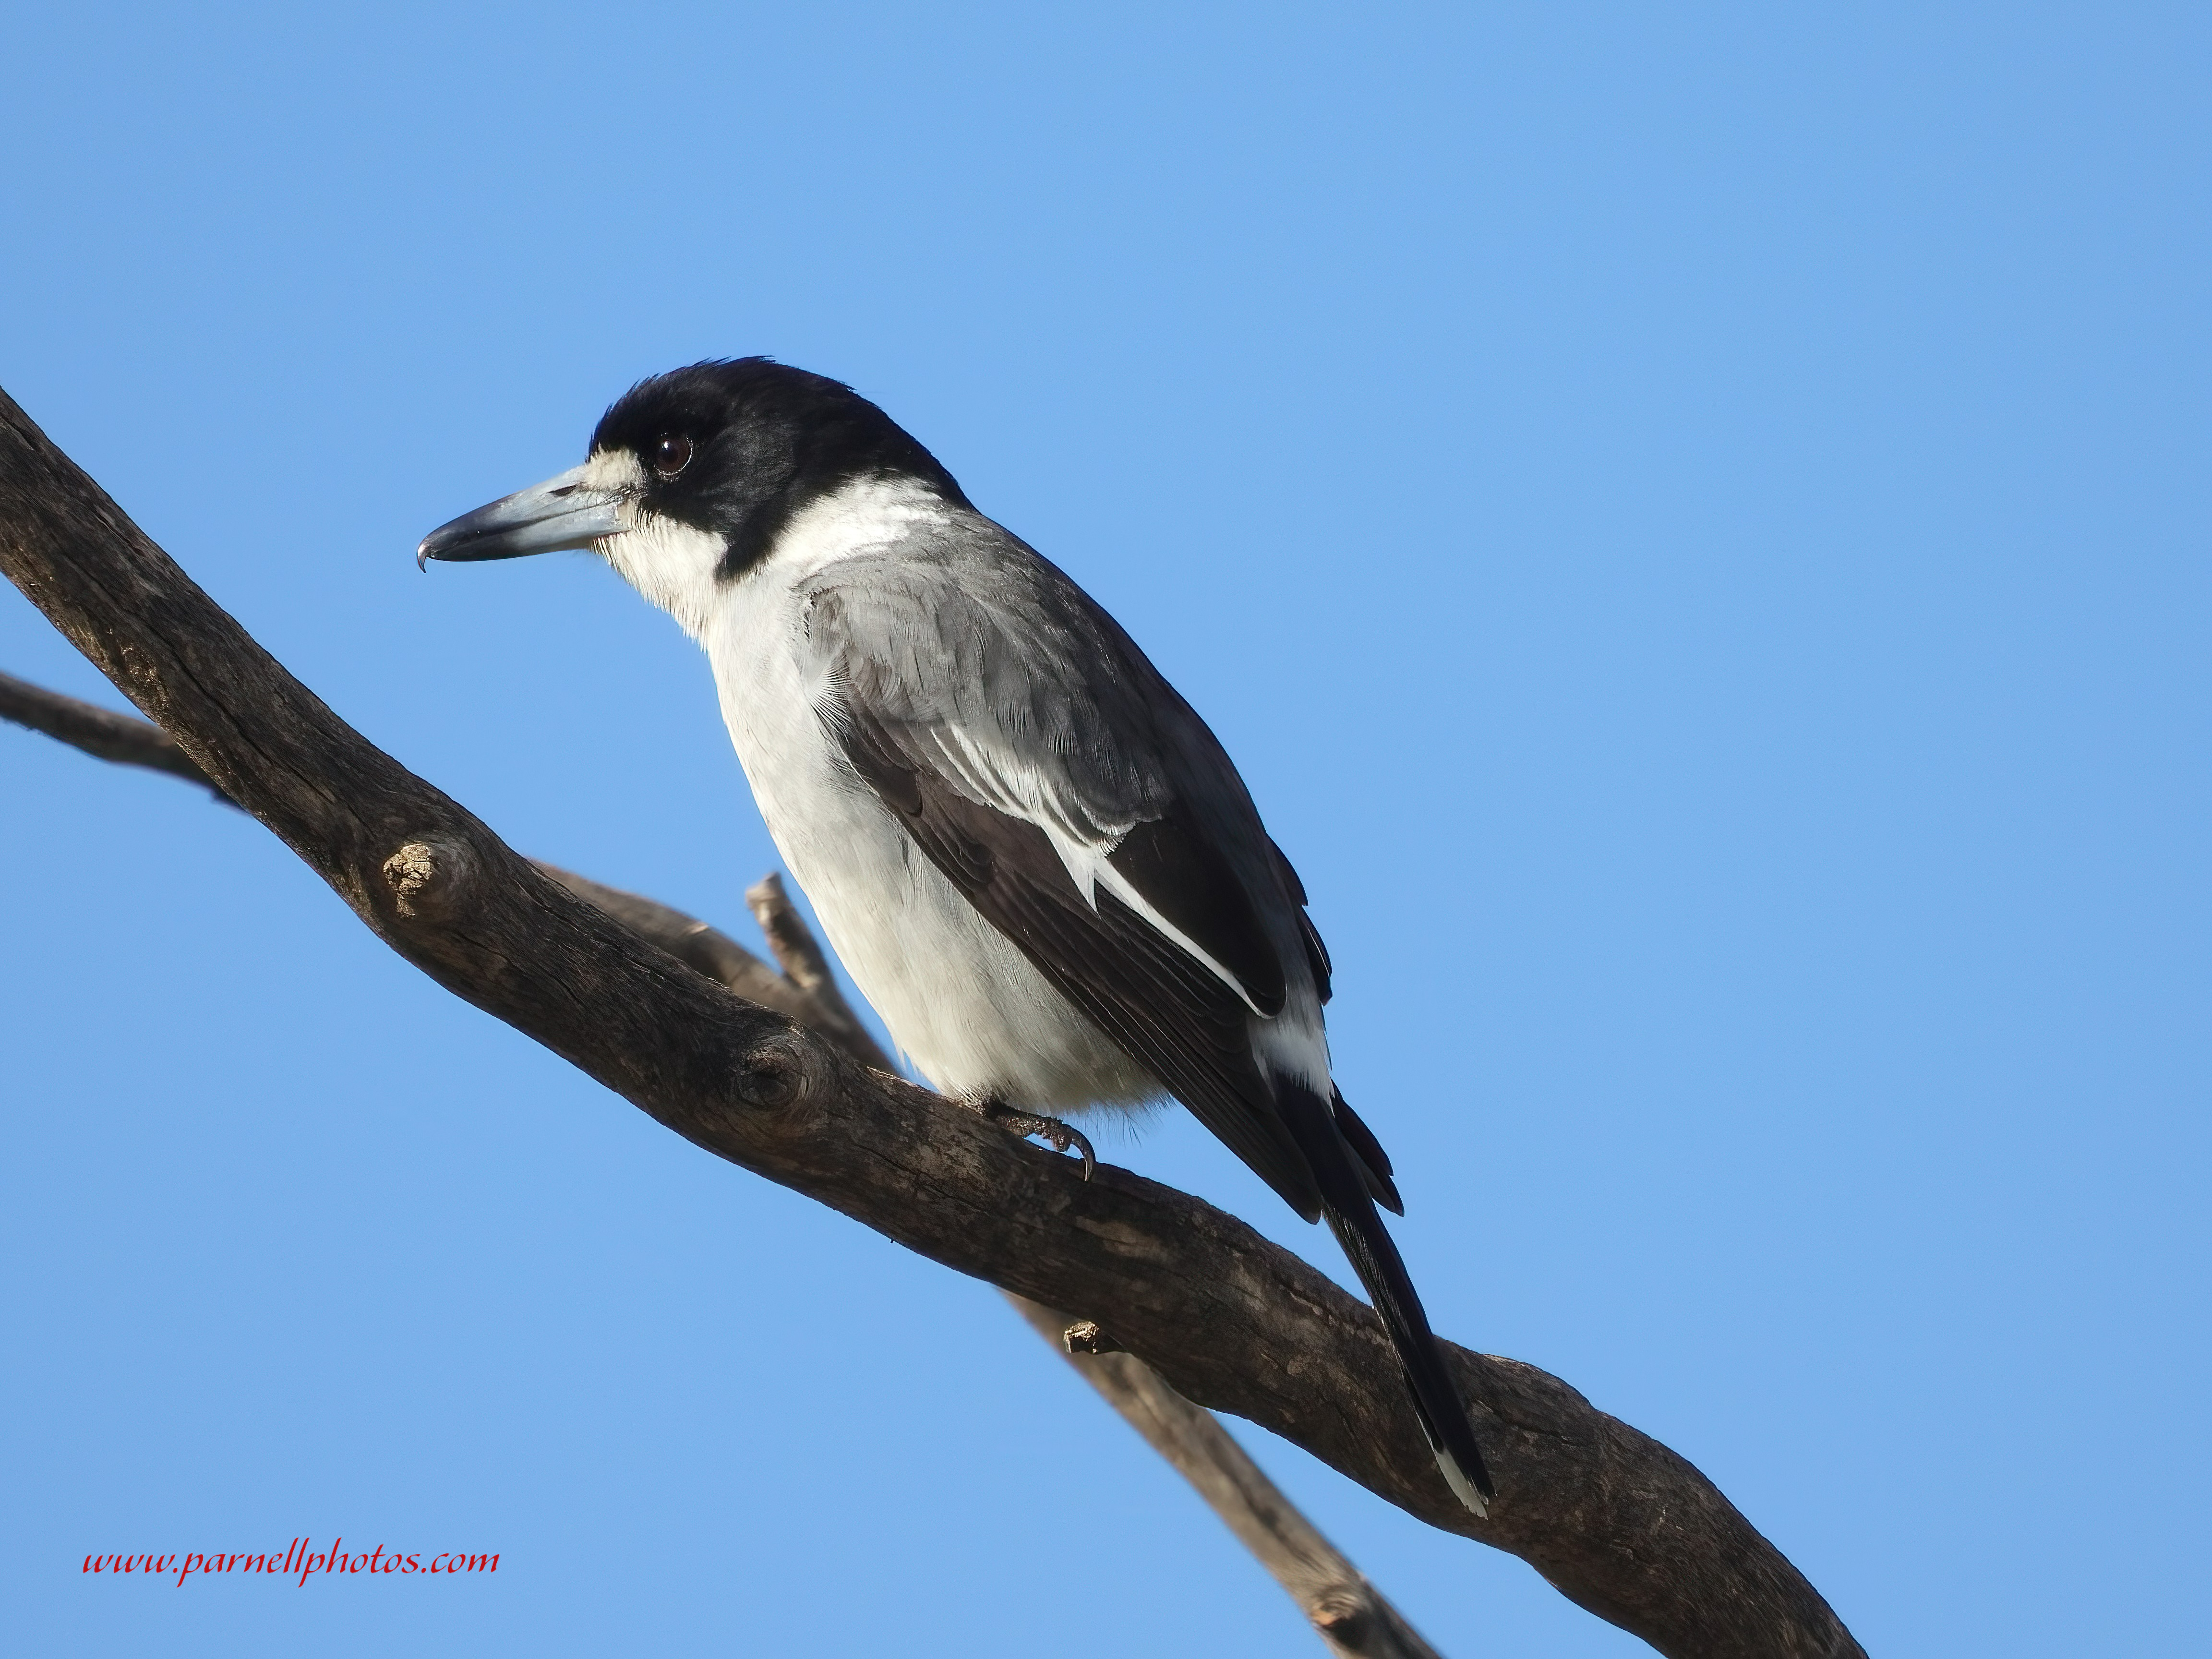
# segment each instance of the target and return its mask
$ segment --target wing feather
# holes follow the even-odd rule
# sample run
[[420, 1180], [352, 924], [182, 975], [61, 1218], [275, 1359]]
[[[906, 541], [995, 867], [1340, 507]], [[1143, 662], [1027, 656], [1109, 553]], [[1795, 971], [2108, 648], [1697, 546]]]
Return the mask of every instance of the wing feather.
[[818, 712], [856, 774], [903, 819], [915, 845], [1071, 1002], [1140, 1063], [1302, 1215], [1317, 1216], [1321, 1198], [1308, 1155], [1282, 1119], [1272, 1083], [1252, 1050], [1252, 1017], [1278, 1018], [1313, 963], [1294, 882], [1218, 743], [1114, 624], [1058, 571], [1007, 538], [1020, 557], [974, 562], [915, 541], [828, 567], [816, 580], [804, 614], [808, 636], [823, 659], [825, 694]]
[[968, 799], [940, 775], [922, 769], [890, 732], [864, 711], [848, 709], [833, 728], [860, 775], [902, 814], [915, 844], [1070, 1002], [1140, 1063], [1288, 1203], [1310, 1221], [1320, 1214], [1320, 1194], [1306, 1157], [1277, 1109], [1273, 1089], [1251, 1054], [1247, 1002], [1230, 986], [1109, 890], [1087, 896], [1078, 889], [1047, 834], [1038, 826]]
[[[1308, 1221], [1326, 1217], [1367, 1288], [1401, 1360], [1417, 1413], [1452, 1489], [1479, 1514], [1491, 1486], [1455, 1386], [1395, 1247], [1375, 1211], [1377, 1201], [1403, 1213], [1387, 1154], [1338, 1091], [1263, 1067], [1253, 1044], [1261, 1020], [1317, 1018], [1330, 978], [1327, 951], [1304, 912], [1304, 892], [1212, 735], [1106, 616], [1049, 564], [988, 526], [939, 546], [912, 536], [877, 557], [841, 561], [819, 575], [805, 626], [824, 660], [820, 719], [860, 781], [900, 816], [914, 843], [1076, 1008], [1146, 1069]], [[1293, 988], [1313, 997], [1290, 1011]]]

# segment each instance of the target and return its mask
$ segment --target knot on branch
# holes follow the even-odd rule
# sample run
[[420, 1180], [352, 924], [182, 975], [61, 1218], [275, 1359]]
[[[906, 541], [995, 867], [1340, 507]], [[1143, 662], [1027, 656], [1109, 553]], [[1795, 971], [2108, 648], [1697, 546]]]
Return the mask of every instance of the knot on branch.
[[794, 1031], [772, 1035], [750, 1048], [739, 1064], [736, 1090], [748, 1105], [771, 1109], [788, 1108], [805, 1097], [812, 1081], [813, 1059], [803, 1040]]
[[1095, 1321], [1085, 1320], [1068, 1325], [1062, 1334], [1062, 1342], [1066, 1353], [1096, 1356], [1126, 1352], [1122, 1345], [1116, 1340]]
[[1368, 1651], [1374, 1612], [1369, 1596], [1349, 1586], [1336, 1585], [1322, 1592], [1307, 1609], [1310, 1622], [1329, 1640], [1333, 1648], [1354, 1653]]
[[435, 920], [451, 913], [474, 874], [474, 858], [465, 844], [455, 837], [439, 833], [429, 833], [405, 843], [384, 861], [381, 872], [392, 891], [401, 916]]

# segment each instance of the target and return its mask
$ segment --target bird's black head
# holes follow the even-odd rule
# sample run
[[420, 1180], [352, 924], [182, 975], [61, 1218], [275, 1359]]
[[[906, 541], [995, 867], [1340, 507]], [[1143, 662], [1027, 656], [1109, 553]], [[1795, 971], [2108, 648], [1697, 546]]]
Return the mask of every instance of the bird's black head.
[[448, 523], [423, 541], [417, 559], [483, 560], [571, 548], [598, 547], [641, 587], [664, 585], [625, 556], [641, 536], [667, 544], [673, 532], [689, 550], [704, 550], [722, 580], [740, 574], [763, 557], [795, 514], [844, 486], [869, 478], [917, 481], [957, 507], [969, 505], [955, 481], [925, 448], [876, 406], [842, 383], [761, 357], [701, 362], [641, 381], [608, 409], [594, 432], [585, 465]]
[[638, 504], [654, 514], [726, 538], [723, 574], [736, 574], [757, 562], [793, 514], [844, 485], [864, 477], [911, 477], [929, 484], [951, 502], [967, 504], [956, 482], [923, 447], [873, 404], [840, 382], [759, 356], [693, 364], [640, 382], [609, 409], [592, 436], [592, 458], [635, 456]]

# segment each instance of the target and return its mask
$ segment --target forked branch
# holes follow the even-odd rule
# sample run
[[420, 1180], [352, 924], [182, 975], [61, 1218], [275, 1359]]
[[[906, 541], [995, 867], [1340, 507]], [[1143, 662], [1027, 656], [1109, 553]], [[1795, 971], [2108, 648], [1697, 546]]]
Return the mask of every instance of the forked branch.
[[284, 840], [396, 951], [452, 991], [534, 1037], [696, 1145], [824, 1202], [939, 1262], [1095, 1322], [1191, 1401], [1261, 1423], [1424, 1521], [1520, 1554], [1577, 1603], [1683, 1659], [1856, 1655], [1862, 1650], [1808, 1583], [1689, 1463], [1532, 1366], [1453, 1348], [1449, 1354], [1500, 1489], [1487, 1520], [1468, 1515], [1443, 1486], [1401, 1396], [1389, 1349], [1370, 1311], [1300, 1259], [1199, 1200], [1109, 1165], [1085, 1183], [1066, 1161], [1013, 1140], [972, 1114], [860, 1063], [787, 1016], [698, 974], [532, 867], [471, 815], [355, 733], [219, 609], [6, 398], [0, 395], [0, 568], [224, 793]]
[[[1069, 1340], [1080, 1323], [1008, 1292], [1001, 1292], [1029, 1324], [1188, 1481], [1293, 1601], [1331, 1652], [1343, 1659], [1439, 1659], [1432, 1647], [1266, 1475], [1210, 1413], [1179, 1396], [1144, 1362], [1126, 1352], [1094, 1355]], [[671, 906], [590, 880], [541, 860], [537, 867], [646, 939], [745, 998], [778, 1008], [878, 1070], [890, 1069], [884, 1054], [844, 1000], [817, 940], [773, 872], [747, 891], [748, 903], [783, 969], [781, 976], [727, 935]], [[116, 763], [146, 766], [213, 787], [158, 726], [0, 674], [0, 716]]]

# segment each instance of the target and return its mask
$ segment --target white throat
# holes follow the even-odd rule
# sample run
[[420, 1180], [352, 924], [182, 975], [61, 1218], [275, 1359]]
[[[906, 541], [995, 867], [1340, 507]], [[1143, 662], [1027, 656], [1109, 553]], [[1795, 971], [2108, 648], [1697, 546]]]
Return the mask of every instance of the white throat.
[[592, 487], [624, 492], [620, 511], [629, 527], [595, 544], [611, 567], [647, 599], [669, 613], [695, 640], [707, 645], [723, 606], [763, 584], [787, 589], [825, 566], [862, 550], [895, 540], [917, 523], [948, 520], [953, 511], [933, 489], [914, 479], [866, 478], [852, 482], [807, 505], [783, 527], [759, 562], [733, 580], [720, 574], [728, 544], [725, 536], [654, 514], [637, 499], [644, 472], [635, 457], [625, 452], [594, 457], [585, 482]]

